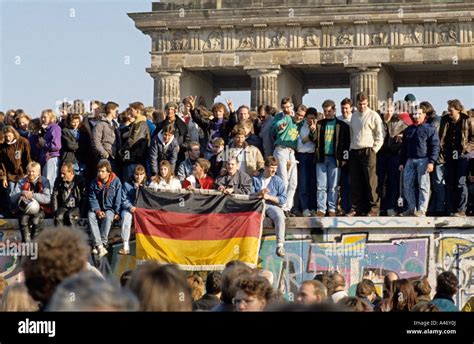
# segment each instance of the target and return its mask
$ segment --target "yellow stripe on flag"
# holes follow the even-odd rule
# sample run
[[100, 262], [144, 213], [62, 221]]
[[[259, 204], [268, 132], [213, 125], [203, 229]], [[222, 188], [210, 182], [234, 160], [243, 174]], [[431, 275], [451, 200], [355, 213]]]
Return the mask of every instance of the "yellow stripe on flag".
[[234, 260], [239, 260], [250, 265], [256, 266], [257, 262], [260, 239], [253, 237], [244, 237], [219, 240], [178, 240], [145, 235], [136, 233], [137, 251], [137, 259], [144, 260], [148, 259], [155, 260], [164, 263], [177, 264], [184, 268], [199, 269], [208, 267], [214, 265], [222, 267], [225, 263]]

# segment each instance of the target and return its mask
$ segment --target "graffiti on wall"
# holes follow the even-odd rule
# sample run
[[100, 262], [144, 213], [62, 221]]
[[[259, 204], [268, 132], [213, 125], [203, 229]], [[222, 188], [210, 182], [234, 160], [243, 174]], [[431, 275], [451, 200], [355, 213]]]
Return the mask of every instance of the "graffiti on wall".
[[378, 233], [352, 233], [333, 235], [332, 240], [328, 239], [314, 242], [307, 240], [286, 241], [285, 246], [287, 257], [282, 260], [275, 255], [275, 237], [271, 236], [263, 239], [260, 255], [262, 260], [261, 267], [271, 271], [275, 278], [274, 286], [284, 293], [290, 300], [294, 298], [300, 285], [304, 280], [313, 279], [315, 275], [327, 272], [337, 271], [345, 275], [350, 295], [354, 294], [357, 283], [366, 278], [371, 279], [379, 291], [382, 292], [383, 278], [388, 271], [394, 271], [402, 278], [417, 279], [427, 275], [434, 291], [436, 283], [436, 276], [442, 271], [449, 270], [454, 272], [460, 280], [460, 289], [456, 298], [457, 303], [462, 305], [470, 297], [474, 295], [474, 237], [472, 233], [464, 235], [443, 236], [438, 233], [432, 233], [414, 235], [408, 231], [402, 234], [393, 234], [377, 232]]

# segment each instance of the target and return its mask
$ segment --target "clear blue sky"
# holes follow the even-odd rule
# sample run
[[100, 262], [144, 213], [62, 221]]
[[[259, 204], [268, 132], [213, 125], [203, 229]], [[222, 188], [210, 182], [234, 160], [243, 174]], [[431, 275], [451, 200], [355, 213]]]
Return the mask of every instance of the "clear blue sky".
[[[34, 1], [0, 0], [0, 52], [0, 110], [4, 111], [10, 108], [22, 108], [36, 118], [42, 109], [56, 107], [58, 102], [65, 100], [82, 99], [87, 101], [95, 99], [116, 101], [123, 107], [133, 101], [141, 101], [147, 105], [152, 105], [153, 84], [152, 79], [144, 70], [150, 63], [150, 39], [135, 28], [133, 22], [125, 13], [147, 11], [151, 10], [151, 0], [116, 1], [104, 0], [59, 1], [55, 0]], [[414, 93], [418, 100], [430, 100], [440, 114], [444, 110], [448, 99], [458, 98], [469, 107], [474, 107], [474, 86], [465, 87], [400, 88], [394, 98], [403, 98], [406, 93]], [[349, 89], [311, 90], [304, 98], [305, 104], [320, 109], [323, 101], [328, 98], [333, 98], [338, 103], [344, 97], [349, 95]], [[232, 97], [235, 104], [250, 103], [250, 92], [224, 92], [215, 99], [222, 102], [226, 96]]]

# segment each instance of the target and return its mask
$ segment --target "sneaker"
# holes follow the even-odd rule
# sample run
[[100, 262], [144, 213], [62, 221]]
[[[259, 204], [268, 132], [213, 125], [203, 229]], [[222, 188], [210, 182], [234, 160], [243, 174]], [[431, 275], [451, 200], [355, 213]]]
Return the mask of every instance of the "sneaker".
[[336, 211], [329, 211], [328, 214], [329, 217], [336, 217]]
[[309, 209], [305, 209], [302, 214], [303, 214], [303, 217], [310, 217], [311, 215], [311, 213]]
[[417, 217], [425, 217], [426, 215], [425, 211], [420, 210], [416, 210], [418, 211], [415, 211], [414, 215]]
[[394, 217], [392, 216], [396, 216], [396, 214], [395, 210], [391, 209], [388, 209], [387, 212], [387, 216]]
[[325, 212], [321, 211], [317, 211], [316, 214], [317, 217], [324, 217], [326, 215]]
[[285, 251], [283, 246], [277, 246], [276, 251], [276, 255], [281, 258], [284, 258], [285, 256]]
[[99, 257], [103, 257], [107, 255], [108, 253], [108, 251], [104, 248], [106, 247], [100, 246], [98, 248], [98, 253]]
[[465, 217], [466, 215], [466, 213], [462, 211], [461, 211], [454, 213], [453, 216], [458, 217]]
[[369, 217], [375, 217], [379, 216], [379, 212], [374, 210], [372, 210], [366, 215]]
[[121, 248], [118, 252], [119, 255], [129, 255], [130, 253], [130, 251], [124, 248]]

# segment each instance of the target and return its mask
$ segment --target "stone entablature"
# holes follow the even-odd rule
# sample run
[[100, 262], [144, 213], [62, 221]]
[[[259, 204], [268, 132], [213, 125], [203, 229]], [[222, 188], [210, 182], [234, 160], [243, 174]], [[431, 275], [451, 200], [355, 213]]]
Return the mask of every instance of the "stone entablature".
[[186, 29], [158, 28], [148, 32], [152, 38], [152, 53], [157, 54], [178, 53], [209, 52], [244, 51], [256, 50], [261, 51], [282, 49], [289, 50], [331, 48], [411, 47], [422, 46], [465, 45], [473, 45], [473, 26], [471, 18], [462, 18], [455, 21], [448, 22], [436, 19], [427, 19], [417, 22], [405, 22], [401, 20], [391, 20], [384, 23], [370, 23], [366, 21], [355, 21], [351, 24], [340, 25], [336, 22], [325, 22], [315, 23], [312, 27], [304, 26], [299, 23], [287, 23], [281, 26], [272, 26], [265, 24], [256, 24], [250, 27], [235, 27], [230, 25], [210, 29], [193, 26]]

